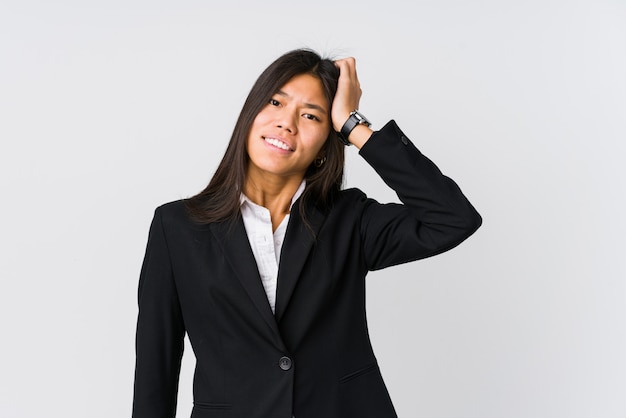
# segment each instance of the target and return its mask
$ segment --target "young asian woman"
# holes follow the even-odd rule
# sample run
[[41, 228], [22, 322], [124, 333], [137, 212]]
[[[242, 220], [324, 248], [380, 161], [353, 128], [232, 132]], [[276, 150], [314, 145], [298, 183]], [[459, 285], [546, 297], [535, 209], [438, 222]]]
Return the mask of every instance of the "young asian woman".
[[[384, 418], [396, 416], [369, 339], [365, 307], [365, 280], [367, 272], [436, 255], [460, 244], [478, 229], [482, 219], [454, 181], [442, 174], [435, 164], [423, 155], [393, 120], [374, 132], [359, 109], [361, 90], [353, 57], [332, 61], [308, 50], [294, 50], [278, 58], [261, 74], [246, 100], [224, 156], [208, 186], [195, 197], [162, 205], [155, 211], [140, 277], [133, 418], [175, 417], [184, 335], [188, 336], [196, 359], [192, 418], [347, 418]], [[346, 145], [353, 145], [398, 197], [401, 203], [381, 204], [357, 189], [341, 189]]]

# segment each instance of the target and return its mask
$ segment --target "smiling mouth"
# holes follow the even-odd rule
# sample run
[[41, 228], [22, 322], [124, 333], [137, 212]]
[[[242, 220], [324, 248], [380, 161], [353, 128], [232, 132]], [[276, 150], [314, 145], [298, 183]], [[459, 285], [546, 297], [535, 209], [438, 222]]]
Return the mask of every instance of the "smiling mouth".
[[282, 141], [275, 138], [269, 137], [263, 137], [263, 140], [268, 143], [274, 146], [283, 150], [289, 151], [293, 151], [293, 150], [289, 145]]

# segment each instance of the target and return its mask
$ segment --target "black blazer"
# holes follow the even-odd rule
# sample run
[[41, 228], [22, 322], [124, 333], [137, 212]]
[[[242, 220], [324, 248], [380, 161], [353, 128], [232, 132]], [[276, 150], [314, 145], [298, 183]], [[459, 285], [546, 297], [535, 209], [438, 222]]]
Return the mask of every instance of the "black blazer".
[[481, 218], [453, 181], [443, 175], [431, 161], [423, 156], [392, 121], [374, 135], [359, 152], [398, 195], [403, 204], [379, 204], [356, 189], [340, 191], [331, 208], [325, 211], [313, 206], [306, 207], [307, 218], [315, 233], [315, 238], [304, 225], [296, 205], [292, 210], [280, 259], [276, 307], [273, 315], [266, 297], [241, 218], [235, 223], [194, 224], [188, 217], [181, 200], [161, 206], [155, 211], [139, 283], [139, 310], [136, 340], [136, 366], [133, 418], [174, 417], [184, 334], [188, 334], [197, 361], [193, 389], [194, 404], [192, 418], [360, 418], [384, 418], [396, 416], [370, 344], [365, 313], [365, 276], [369, 271], [434, 255], [456, 246], [480, 227]]

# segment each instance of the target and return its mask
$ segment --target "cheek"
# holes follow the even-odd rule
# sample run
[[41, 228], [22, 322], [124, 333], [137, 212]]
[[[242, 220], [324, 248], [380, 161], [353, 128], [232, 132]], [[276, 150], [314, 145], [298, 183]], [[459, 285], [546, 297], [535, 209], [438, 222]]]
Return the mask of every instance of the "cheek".
[[256, 127], [254, 122], [250, 129], [249, 133], [245, 142], [245, 147], [246, 153], [248, 157], [253, 157], [259, 145], [260, 141], [260, 132]]
[[317, 133], [315, 142], [318, 144], [318, 149], [321, 149], [324, 145], [330, 134], [330, 128], [326, 127], [322, 129]]
[[309, 146], [309, 150], [310, 154], [313, 158], [317, 157], [324, 146], [328, 137], [328, 133], [323, 133], [325, 134], [320, 134], [310, 138]]
[[260, 125], [261, 124], [258, 115], [253, 121], [251, 125], [250, 126], [249, 133], [249, 137], [257, 133], [258, 130]]
[[266, 125], [267, 121], [267, 117], [262, 110], [255, 118], [251, 124], [247, 138], [246, 145], [246, 149], [249, 151], [252, 143], [262, 135], [262, 128]]
[[320, 123], [314, 125], [308, 126], [306, 132], [307, 142], [313, 147], [317, 146], [321, 147], [329, 136], [330, 132], [330, 125], [327, 123]]
[[252, 128], [257, 127], [265, 125], [265, 124], [269, 123], [272, 118], [272, 112], [267, 107], [263, 109], [256, 115], [256, 116], [252, 123]]

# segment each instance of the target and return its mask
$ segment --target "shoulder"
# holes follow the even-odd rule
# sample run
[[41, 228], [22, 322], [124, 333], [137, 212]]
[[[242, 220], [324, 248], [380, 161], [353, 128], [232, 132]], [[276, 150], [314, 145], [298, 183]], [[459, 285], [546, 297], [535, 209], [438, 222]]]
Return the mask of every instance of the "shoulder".
[[332, 207], [333, 211], [346, 211], [352, 213], [357, 213], [371, 200], [364, 192], [357, 188], [347, 188], [349, 189], [344, 189], [339, 192], [333, 202]]
[[185, 211], [185, 200], [182, 199], [178, 200], [165, 203], [157, 207], [155, 211], [162, 215], [174, 215], [179, 214]]
[[167, 239], [172, 245], [176, 246], [175, 242], [187, 242], [198, 234], [202, 234], [211, 226], [208, 224], [199, 224], [190, 218], [186, 205], [186, 200], [183, 199], [162, 204], [155, 209], [153, 221], [153, 227], [160, 228]]
[[338, 195], [339, 196], [338, 200], [343, 201], [356, 201], [360, 200], [367, 199], [367, 197], [364, 192], [357, 188], [347, 188], [349, 189], [344, 189], [339, 192]]
[[189, 217], [185, 205], [185, 200], [181, 200], [183, 199], [162, 204], [155, 209], [155, 219], [160, 219], [163, 224], [167, 225], [172, 224], [176, 224], [180, 225], [182, 223], [191, 224], [192, 222]]

